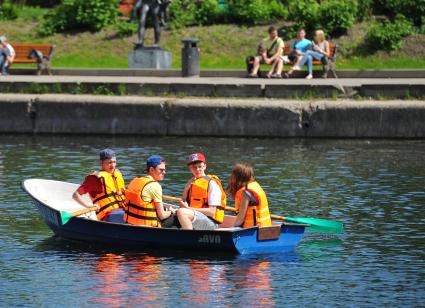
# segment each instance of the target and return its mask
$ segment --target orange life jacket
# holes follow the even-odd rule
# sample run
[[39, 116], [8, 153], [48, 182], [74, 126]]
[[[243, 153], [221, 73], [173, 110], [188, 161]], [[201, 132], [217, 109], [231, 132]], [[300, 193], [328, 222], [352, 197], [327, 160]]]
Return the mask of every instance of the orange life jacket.
[[161, 227], [160, 219], [158, 218], [157, 214], [154, 200], [146, 201], [142, 200], [142, 193], [144, 188], [151, 183], [157, 182], [150, 177], [145, 176], [143, 177], [137, 177], [131, 181], [125, 193], [126, 199], [126, 204], [124, 217], [124, 221], [130, 224], [137, 225], [142, 225], [156, 227]]
[[102, 220], [106, 215], [108, 213], [113, 210], [124, 206], [125, 202], [125, 198], [124, 194], [125, 190], [125, 183], [123, 179], [122, 175], [119, 170], [114, 170], [116, 171], [112, 174], [105, 171], [100, 171], [96, 174], [91, 175], [97, 176], [101, 183], [102, 188], [102, 192], [96, 195], [90, 195], [92, 202], [100, 207], [99, 211], [96, 213], [99, 220]]
[[210, 181], [213, 180], [217, 183], [220, 188], [222, 193], [221, 202], [220, 206], [216, 206], [216, 209], [214, 217], [210, 217], [217, 223], [222, 223], [224, 219], [224, 212], [226, 205], [226, 194], [223, 189], [220, 181], [218, 177], [214, 175], [206, 175], [206, 176], [198, 178], [194, 181], [192, 183], [187, 196], [187, 201], [190, 207], [195, 208], [208, 208], [208, 189]]
[[263, 227], [272, 225], [267, 198], [264, 191], [258, 183], [259, 182], [253, 181], [245, 186], [238, 190], [235, 196], [235, 204], [237, 212], [239, 212], [240, 207], [242, 200], [243, 193], [245, 190], [249, 192], [254, 196], [256, 200], [250, 200], [244, 220], [243, 227], [246, 228], [250, 227], [255, 226]]

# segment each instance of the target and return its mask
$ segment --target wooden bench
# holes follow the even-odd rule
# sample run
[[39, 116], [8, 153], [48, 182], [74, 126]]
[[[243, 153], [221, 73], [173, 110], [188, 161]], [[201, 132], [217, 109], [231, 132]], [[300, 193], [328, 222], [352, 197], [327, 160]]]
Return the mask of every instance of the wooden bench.
[[14, 49], [16, 53], [13, 63], [37, 63], [37, 75], [41, 74], [43, 70], [47, 72], [47, 74], [51, 75], [51, 61], [55, 47], [55, 45], [51, 44], [17, 44], [11, 44]]
[[[322, 65], [323, 67], [323, 78], [327, 78], [329, 72], [332, 72], [334, 78], [338, 78], [336, 74], [335, 67], [336, 69], [336, 60], [338, 48], [337, 44], [333, 42], [329, 42], [330, 54], [330, 56], [327, 64], [323, 64], [322, 62], [317, 60], [313, 60], [313, 65]], [[289, 55], [292, 41], [285, 41], [284, 55]], [[295, 63], [291, 62], [292, 66]]]

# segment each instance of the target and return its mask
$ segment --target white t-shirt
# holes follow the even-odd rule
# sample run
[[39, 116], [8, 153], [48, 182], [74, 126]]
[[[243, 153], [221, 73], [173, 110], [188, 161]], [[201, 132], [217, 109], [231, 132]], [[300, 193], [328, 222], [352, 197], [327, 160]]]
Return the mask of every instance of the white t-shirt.
[[6, 45], [6, 49], [7, 47], [9, 51], [11, 55], [11, 56], [15, 56], [16, 53], [15, 52], [14, 48], [12, 47], [13, 46], [7, 43]]
[[218, 184], [213, 180], [212, 179], [209, 183], [208, 190], [208, 205], [211, 206], [220, 206], [221, 204], [222, 192]]

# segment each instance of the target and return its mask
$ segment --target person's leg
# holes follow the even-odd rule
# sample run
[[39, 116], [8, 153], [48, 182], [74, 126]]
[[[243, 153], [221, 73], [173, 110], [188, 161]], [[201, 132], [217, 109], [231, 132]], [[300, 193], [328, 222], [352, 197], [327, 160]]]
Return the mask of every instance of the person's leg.
[[192, 220], [193, 222], [194, 216], [194, 210], [186, 208], [179, 208], [177, 211], [177, 216], [180, 223], [182, 229], [189, 229], [189, 230], [193, 229]]
[[320, 53], [315, 51], [309, 50], [306, 54], [310, 55], [312, 58], [317, 60], [321, 61], [324, 56], [324, 55]]
[[[306, 60], [307, 64], [308, 70], [308, 76], [306, 77], [311, 76], [312, 78], [313, 62], [312, 64], [313, 60], [313, 57], [310, 55], [308, 55], [304, 56], [308, 59]], [[309, 77], [308, 79], [310, 79]]]
[[250, 75], [252, 76], [256, 76], [258, 75], [258, 71], [260, 67], [261, 56], [255, 56], [254, 59], [254, 64], [252, 72]]
[[293, 66], [288, 72], [288, 73], [286, 74], [291, 75], [294, 71], [301, 70], [301, 66], [303, 66], [304, 65], [306, 60], [305, 59], [304, 60], [305, 56], [301, 57], [298, 57]]
[[138, 32], [138, 43], [136, 44], [143, 46], [144, 44], [145, 28], [146, 24], [146, 20], [149, 9], [149, 6], [145, 4], [146, 5], [143, 5], [141, 10], [139, 23]]
[[193, 230], [214, 230], [218, 228], [218, 224], [209, 218], [204, 214], [197, 211], [195, 211], [195, 218], [193, 224]]
[[270, 69], [268, 73], [267, 74], [267, 78], [271, 78], [273, 74], [275, 71], [277, 63], [275, 60], [272, 64]]
[[6, 59], [5, 55], [1, 54], [0, 55], [0, 74], [6, 74], [5, 69], [6, 71], [5, 63], [6, 65]]
[[276, 78], [281, 78], [282, 76], [283, 64], [283, 60], [280, 56], [275, 62], [275, 74], [272, 76]]
[[160, 5], [156, 5], [152, 10], [153, 19], [154, 33], [154, 43], [155, 45], [159, 45], [160, 39], [160, 20], [159, 22], [160, 16]]

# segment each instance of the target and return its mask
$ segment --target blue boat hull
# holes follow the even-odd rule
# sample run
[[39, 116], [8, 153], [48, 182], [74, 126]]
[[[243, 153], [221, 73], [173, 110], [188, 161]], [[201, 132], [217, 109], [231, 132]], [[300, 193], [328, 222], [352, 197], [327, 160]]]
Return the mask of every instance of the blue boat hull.
[[158, 248], [201, 251], [210, 251], [237, 254], [281, 252], [293, 251], [305, 232], [305, 225], [286, 223], [273, 227], [279, 233], [271, 238], [262, 236], [264, 228], [261, 230], [257, 227], [243, 229], [239, 228], [225, 228], [213, 231], [195, 230], [185, 230], [162, 228], [155, 228], [117, 223], [98, 221], [77, 217], [71, 218], [66, 224], [62, 224], [60, 211], [50, 207], [34, 196], [23, 186], [32, 198], [45, 222], [56, 235], [66, 238], [75, 240], [119, 246], [127, 246], [137, 249], [143, 249]]

